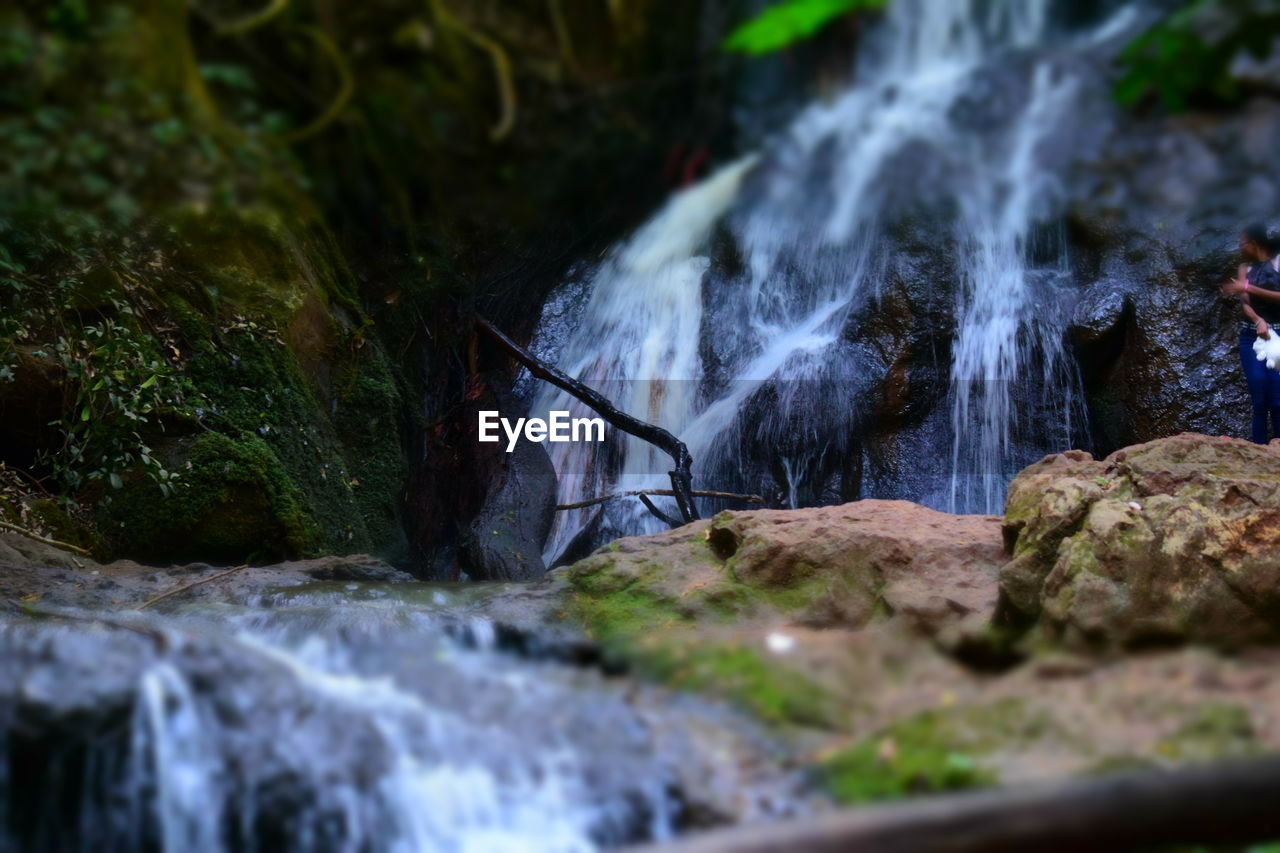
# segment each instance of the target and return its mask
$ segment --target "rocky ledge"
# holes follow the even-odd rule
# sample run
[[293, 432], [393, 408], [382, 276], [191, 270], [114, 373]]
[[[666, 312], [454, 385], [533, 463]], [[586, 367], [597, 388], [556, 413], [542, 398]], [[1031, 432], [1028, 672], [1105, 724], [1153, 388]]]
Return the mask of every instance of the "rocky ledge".
[[867, 501], [809, 510], [730, 512], [665, 533], [621, 540], [554, 574], [567, 583], [571, 614], [619, 660], [664, 682], [729, 698], [798, 738], [838, 797], [855, 801], [932, 790], [1089, 772], [1116, 766], [1237, 756], [1280, 747], [1280, 647], [1280, 551], [1280, 450], [1231, 439], [1186, 434], [1129, 447], [1098, 461], [1082, 451], [1053, 455], [1028, 468], [1012, 483], [1005, 518], [949, 515], [900, 501]]

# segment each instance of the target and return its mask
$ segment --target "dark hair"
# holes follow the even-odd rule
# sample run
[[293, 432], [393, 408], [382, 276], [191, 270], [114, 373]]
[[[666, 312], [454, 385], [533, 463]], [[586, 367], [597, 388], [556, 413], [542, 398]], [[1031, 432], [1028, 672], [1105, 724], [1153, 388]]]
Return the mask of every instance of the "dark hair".
[[1247, 225], [1242, 231], [1242, 235], [1248, 240], [1254, 242], [1270, 254], [1276, 251], [1276, 242], [1270, 235], [1267, 227], [1264, 223], [1258, 222]]

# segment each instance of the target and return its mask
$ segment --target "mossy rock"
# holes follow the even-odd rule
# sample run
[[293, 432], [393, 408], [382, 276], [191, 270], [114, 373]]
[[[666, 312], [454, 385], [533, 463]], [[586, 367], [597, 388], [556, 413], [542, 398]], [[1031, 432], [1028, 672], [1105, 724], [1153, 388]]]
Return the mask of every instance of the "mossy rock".
[[983, 756], [1024, 743], [1061, 736], [1045, 713], [1031, 712], [1020, 700], [1010, 699], [983, 705], [972, 705], [930, 710], [901, 719], [876, 734], [841, 751], [822, 762], [817, 771], [820, 780], [840, 803], [857, 803], [896, 799], [923, 793], [960, 790], [996, 785], [996, 772], [984, 765]]
[[294, 557], [314, 551], [321, 537], [318, 525], [303, 503], [297, 489], [271, 448], [258, 435], [246, 434], [236, 438], [210, 432], [191, 441], [181, 440], [166, 452], [167, 461], [181, 476], [168, 496], [153, 482], [136, 479], [102, 507], [103, 526], [120, 554], [139, 560], [204, 561], [238, 562], [250, 559]]

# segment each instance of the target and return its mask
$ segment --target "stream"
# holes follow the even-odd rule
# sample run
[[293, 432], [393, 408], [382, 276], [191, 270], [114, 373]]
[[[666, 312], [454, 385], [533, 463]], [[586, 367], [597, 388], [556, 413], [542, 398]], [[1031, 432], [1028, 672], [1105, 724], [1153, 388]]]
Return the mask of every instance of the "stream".
[[0, 625], [0, 735], [4, 753], [0, 850], [106, 850], [583, 851], [643, 841], [659, 841], [694, 827], [795, 812], [805, 804], [801, 781], [782, 768], [785, 756], [750, 724], [727, 710], [608, 675], [579, 652], [580, 641], [551, 632], [542, 637], [488, 620], [482, 614], [502, 587], [315, 583], [223, 603], [189, 604], [162, 614], [64, 610], [65, 618], [6, 618]]

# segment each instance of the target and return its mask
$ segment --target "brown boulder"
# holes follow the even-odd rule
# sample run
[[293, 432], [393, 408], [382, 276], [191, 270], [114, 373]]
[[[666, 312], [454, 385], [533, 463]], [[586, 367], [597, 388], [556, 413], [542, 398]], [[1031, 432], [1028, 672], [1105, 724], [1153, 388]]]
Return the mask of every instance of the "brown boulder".
[[1049, 457], [1027, 469], [1011, 484], [1004, 530], [1013, 559], [1001, 569], [1002, 612], [1025, 619], [1040, 615], [1048, 632], [1080, 646], [1122, 647], [1166, 641], [1207, 643], [1227, 647], [1280, 638], [1280, 450], [1231, 439], [1185, 434], [1123, 449], [1100, 461], [1078, 452]]
[[904, 501], [867, 500], [831, 507], [795, 511], [769, 510], [722, 514], [712, 521], [706, 536], [713, 552], [725, 561], [725, 569], [746, 584], [766, 588], [797, 587], [815, 583], [825, 586], [829, 594], [813, 596], [801, 620], [814, 626], [839, 625], [858, 628], [880, 607], [888, 615], [902, 615], [931, 632], [945, 622], [974, 613], [991, 613], [997, 597], [996, 572], [1003, 560], [999, 518], [950, 515]]
[[1004, 558], [998, 517], [948, 515], [907, 502], [866, 500], [838, 506], [808, 509], [731, 512], [666, 533], [620, 540], [566, 570], [575, 588], [597, 600], [616, 596], [647, 602], [686, 621], [731, 614], [734, 620], [786, 621], [813, 628], [861, 628], [879, 616], [902, 616], [927, 633], [975, 614], [983, 623], [993, 613], [998, 595], [997, 574]]

